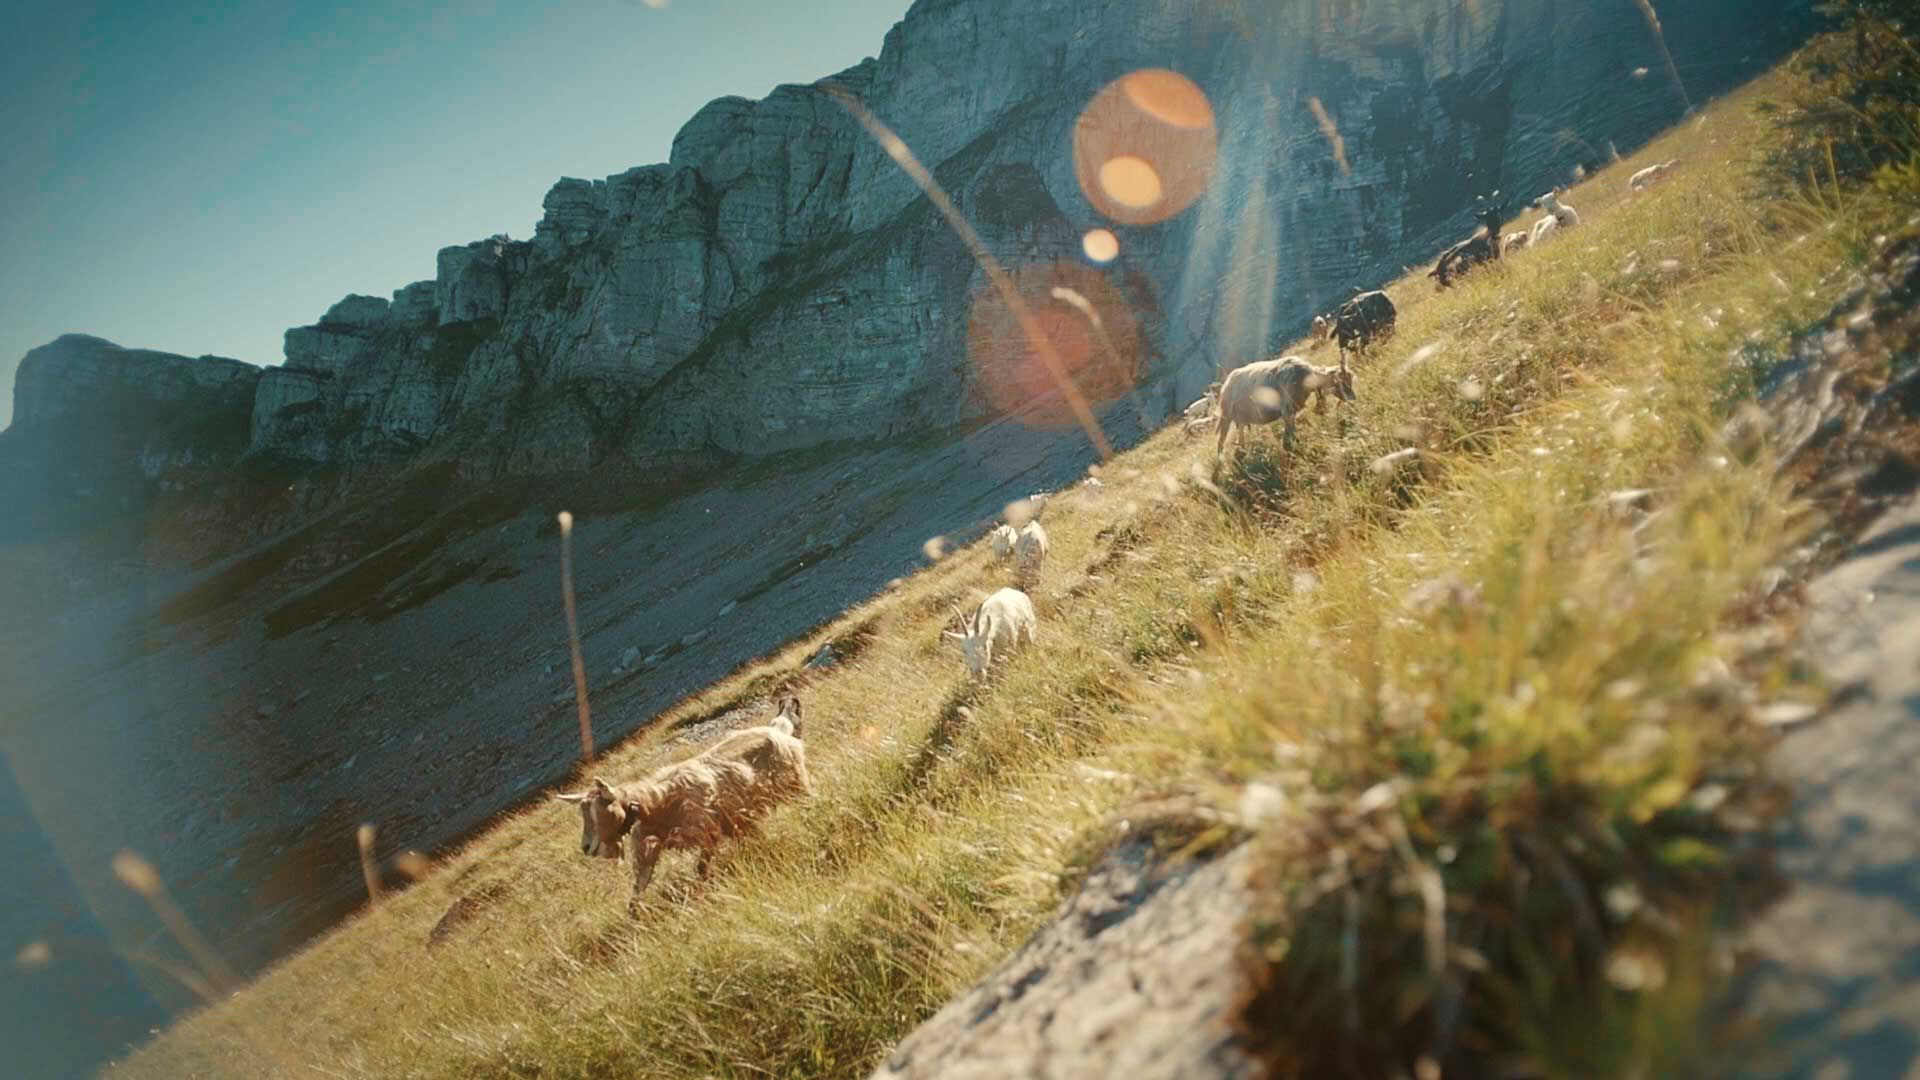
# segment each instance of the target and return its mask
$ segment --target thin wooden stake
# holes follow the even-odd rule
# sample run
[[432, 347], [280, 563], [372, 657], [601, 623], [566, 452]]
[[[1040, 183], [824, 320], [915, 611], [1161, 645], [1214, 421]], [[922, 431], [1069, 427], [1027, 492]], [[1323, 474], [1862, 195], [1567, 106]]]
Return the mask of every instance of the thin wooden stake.
[[562, 551], [562, 590], [571, 657], [571, 667], [576, 693], [576, 700], [583, 764], [590, 764], [593, 758], [593, 743], [587, 685], [578, 627], [571, 554], [571, 538], [573, 518], [569, 512], [563, 511], [558, 514]]
[[357, 829], [357, 840], [361, 864], [371, 906], [378, 906], [383, 898], [378, 870], [374, 858], [374, 846], [376, 835], [376, 827], [370, 823], [363, 823]]

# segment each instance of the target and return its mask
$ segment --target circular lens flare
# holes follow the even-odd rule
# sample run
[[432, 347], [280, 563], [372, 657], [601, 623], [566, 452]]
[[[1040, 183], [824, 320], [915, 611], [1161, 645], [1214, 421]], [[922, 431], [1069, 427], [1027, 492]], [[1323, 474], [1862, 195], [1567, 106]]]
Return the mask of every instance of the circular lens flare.
[[1147, 69], [1131, 73], [1120, 80], [1123, 91], [1130, 102], [1153, 118], [1167, 124], [1192, 130], [1211, 129], [1214, 124], [1214, 115], [1206, 96], [1192, 81], [1181, 75], [1165, 69]]
[[991, 413], [1016, 416], [1032, 427], [1057, 428], [1076, 423], [1059, 380], [1064, 377], [1082, 397], [1095, 406], [1119, 397], [1132, 387], [1147, 349], [1134, 310], [1141, 305], [1126, 300], [1101, 272], [1080, 264], [1062, 263], [1020, 267], [1011, 274], [1026, 319], [995, 290], [986, 288], [975, 296], [968, 326], [968, 353], [978, 391]]
[[1123, 76], [1098, 92], [1076, 121], [1074, 139], [1076, 177], [1087, 200], [1103, 215], [1122, 224], [1141, 225], [1166, 220], [1190, 206], [1206, 189], [1217, 154], [1215, 113], [1202, 90], [1186, 77], [1165, 69], [1144, 69]]
[[1119, 255], [1119, 240], [1112, 231], [1102, 228], [1096, 228], [1087, 232], [1083, 238], [1083, 251], [1087, 258], [1096, 263], [1109, 263]]
[[1165, 193], [1158, 173], [1148, 161], [1133, 155], [1121, 155], [1109, 159], [1100, 166], [1099, 177], [1101, 188], [1110, 199], [1132, 209], [1144, 210], [1160, 202]]

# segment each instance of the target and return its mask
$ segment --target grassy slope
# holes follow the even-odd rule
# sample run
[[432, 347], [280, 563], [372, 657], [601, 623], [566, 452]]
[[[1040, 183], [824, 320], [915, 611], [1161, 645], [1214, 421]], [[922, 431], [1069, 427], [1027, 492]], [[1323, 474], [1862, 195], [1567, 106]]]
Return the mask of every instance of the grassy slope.
[[[1338, 1024], [1319, 975], [1338, 967], [1310, 875], [1351, 850], [1369, 918], [1396, 927], [1408, 909], [1385, 849], [1418, 878], [1444, 861], [1450, 928], [1496, 968], [1467, 991], [1504, 1020], [1487, 1038], [1538, 1049], [1551, 1070], [1599, 1075], [1700, 1047], [1673, 1036], [1700, 986], [1693, 936], [1650, 937], [1634, 918], [1605, 932], [1671, 974], [1659, 995], [1609, 991], [1584, 952], [1555, 944], [1573, 917], [1549, 906], [1490, 913], [1506, 931], [1486, 933], [1479, 895], [1513, 868], [1513, 822], [1602, 821], [1625, 851], [1604, 866], [1687, 925], [1708, 905], [1722, 834], [1681, 813], [1710, 777], [1743, 794], [1754, 740], [1700, 683], [1731, 646], [1714, 632], [1748, 583], [1788, 542], [1792, 509], [1762, 464], [1720, 455], [1710, 432], [1737, 377], [1728, 359], [1749, 334], [1774, 340], [1825, 304], [1833, 270], [1856, 259], [1891, 209], [1865, 195], [1757, 220], [1757, 158], [1779, 136], [1754, 104], [1787, 88], [1775, 74], [1569, 193], [1586, 225], [1438, 297], [1424, 277], [1394, 284], [1401, 333], [1360, 369], [1358, 406], [1307, 421], [1290, 465], [1263, 432], [1235, 468], [1210, 469], [1211, 441], [1165, 430], [1047, 509], [1054, 548], [1038, 598], [1044, 634], [989, 690], [971, 690], [938, 634], [950, 604], [1002, 581], [976, 544], [675, 710], [682, 719], [710, 712], [799, 667], [821, 640], [866, 624], [878, 631], [857, 660], [810, 679], [804, 690], [818, 798], [729, 855], [708, 887], [670, 860], [637, 924], [624, 915], [625, 869], [579, 858], [572, 809], [540, 806], [502, 823], [408, 890], [281, 964], [232, 1000], [189, 1017], [118, 1069], [124, 1075], [854, 1075], [920, 1020], [1018, 944], [1052, 908], [1119, 808], [1145, 796], [1184, 791], [1235, 809], [1253, 779], [1283, 791], [1281, 815], [1253, 824], [1269, 900], [1250, 925], [1267, 954], [1262, 1002]], [[1371, 953], [1358, 993], [1423, 1003], [1465, 975], [1382, 950]], [[508, 892], [451, 942], [428, 952], [422, 941], [451, 901], [493, 883]], [[634, 775], [681, 748], [664, 741], [672, 716], [594, 767], [610, 777]], [[1400, 778], [1391, 826], [1369, 840], [1367, 816], [1330, 812], [1387, 778]], [[1674, 181], [1627, 201], [1623, 178], [1638, 165], [1675, 156], [1684, 162]], [[1642, 486], [1661, 509], [1637, 535], [1604, 496]], [[1307, 1070], [1318, 1064], [1281, 1023], [1273, 1060]], [[1422, 583], [1452, 578], [1473, 590], [1422, 606]], [[1424, 454], [1383, 473], [1368, 464], [1412, 440]], [[1553, 1057], [1571, 1044], [1611, 1047], [1606, 1064]], [[1580, 1015], [1605, 1038], [1568, 1040], [1568, 1015]], [[1572, 979], [1526, 979], [1565, 963]]]

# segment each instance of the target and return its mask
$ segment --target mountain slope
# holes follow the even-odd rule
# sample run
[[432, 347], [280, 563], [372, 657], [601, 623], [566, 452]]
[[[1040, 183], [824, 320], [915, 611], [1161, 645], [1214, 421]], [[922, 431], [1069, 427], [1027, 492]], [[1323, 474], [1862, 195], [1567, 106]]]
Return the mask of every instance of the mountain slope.
[[[551, 512], [582, 515], [582, 602], [603, 747], [650, 723], [679, 697], [816, 625], [920, 563], [929, 535], [971, 536], [1008, 499], [1075, 480], [1095, 454], [1008, 374], [1019, 356], [976, 305], [983, 275], [918, 192], [816, 87], [786, 87], [760, 103], [725, 98], [690, 120], [667, 164], [555, 186], [533, 239], [492, 238], [442, 251], [437, 276], [386, 299], [349, 296], [288, 337], [288, 364], [259, 373], [237, 461], [152, 475], [96, 453], [145, 401], [88, 410], [62, 365], [35, 365], [27, 395], [65, 405], [0, 450], [4, 481], [60, 475], [34, 535], [4, 551], [0, 597], [24, 615], [0, 662], [25, 787], [123, 948], [149, 948], [157, 926], [99, 855], [124, 844], [147, 854], [245, 972], [258, 969], [351, 911], [360, 890], [352, 826], [378, 821], [386, 845], [442, 850], [564, 773], [571, 751], [543, 737], [570, 712], [552, 583]], [[1419, 0], [1386, 10], [1349, 5], [918, 4], [873, 61], [834, 78], [898, 129], [1042, 305], [1078, 325], [1051, 290], [1066, 281], [1103, 304], [1135, 385], [1102, 412], [1112, 441], [1130, 446], [1216, 372], [1284, 342], [1319, 303], [1394, 274], [1459, 235], [1469, 196], [1489, 185], [1534, 190], [1647, 138], [1684, 108], [1671, 83], [1633, 77], [1659, 46], [1631, 4]], [[1102, 270], [1079, 258], [1081, 231], [1100, 222], [1078, 186], [1069, 133], [1096, 90], [1131, 70], [1158, 64], [1188, 72], [1211, 99], [1220, 137], [1205, 197], [1171, 222], [1120, 228], [1121, 258]], [[1669, 13], [1666, 43], [1686, 57], [1693, 93], [1759, 67], [1802, 29], [1798, 4], [1767, 5], [1783, 19], [1728, 19], [1751, 6], [1718, 0]], [[90, 514], [87, 474], [93, 461], [127, 483], [109, 515]], [[80, 766], [97, 777], [99, 815], [57, 813]], [[1308, 102], [1337, 123], [1346, 169]], [[187, 997], [169, 978], [148, 972], [157, 993]]]
[[[1434, 1054], [1522, 1053], [1553, 1075], [1686, 1074], [1721, 1050], [1693, 1033], [1710, 954], [1690, 933], [1732, 881], [1726, 857], [1764, 820], [1763, 739], [1717, 671], [1740, 666], [1777, 694], [1804, 693], [1737, 634], [1757, 579], [1791, 547], [1795, 512], [1765, 453], [1718, 441], [1719, 418], [1784, 336], [1907, 210], [1876, 192], [1824, 192], [1818, 205], [1784, 199], [1768, 162], [1786, 138], [1771, 119], [1798, 84], [1780, 75], [1730, 97], [1637, 156], [1569, 191], [1585, 225], [1437, 297], [1419, 276], [1393, 284], [1402, 331], [1359, 369], [1359, 403], [1304, 423], [1300, 450], [1286, 456], [1270, 432], [1217, 468], [1208, 445], [1165, 429], [1047, 507], [1054, 548], [1038, 591], [1043, 638], [986, 687], [969, 685], [939, 634], [952, 605], [1003, 581], [981, 545], [966, 549], [675, 708], [645, 737], [605, 755], [593, 771], [630, 776], [786, 689], [802, 693], [819, 795], [732, 852], [709, 885], [678, 864], [663, 871], [638, 922], [624, 915], [625, 874], [576, 855], [574, 812], [546, 803], [500, 824], [402, 894], [303, 951], [236, 998], [191, 1018], [124, 1067], [126, 1075], [273, 1074], [299, 1062], [367, 1075], [849, 1075], [869, 1071], [908, 1030], [1029, 936], [1143, 796], [1174, 795], [1198, 810], [1163, 838], [1201, 853], [1251, 836], [1250, 944], [1277, 978], [1248, 983], [1280, 1043], [1253, 1049], [1311, 1075], [1337, 1050], [1392, 1055], [1428, 1036], [1430, 1011], [1455, 994], [1471, 1035]], [[1363, 925], [1359, 1039], [1288, 1040], [1289, 1027], [1334, 1034], [1342, 918]], [[1626, 172], [1672, 155], [1686, 165], [1646, 196], [1625, 197]], [[1315, 883], [1339, 864], [1361, 874], [1355, 915]], [[429, 952], [427, 932], [462, 897], [472, 916]], [[1522, 983], [1544, 955], [1567, 955], [1572, 978]], [[1431, 872], [1447, 902], [1436, 909], [1408, 884]], [[1441, 916], [1440, 953], [1421, 932], [1421, 910]], [[840, 663], [810, 666], [824, 640], [840, 644]], [[1579, 845], [1590, 826], [1619, 846]], [[1624, 880], [1635, 903], [1603, 903]]]

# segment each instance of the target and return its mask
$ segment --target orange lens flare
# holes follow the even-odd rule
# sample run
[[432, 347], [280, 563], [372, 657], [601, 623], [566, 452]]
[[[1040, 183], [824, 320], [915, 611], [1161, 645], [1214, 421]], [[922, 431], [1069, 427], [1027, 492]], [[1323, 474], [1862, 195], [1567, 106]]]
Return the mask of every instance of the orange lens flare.
[[1031, 316], [1022, 321], [996, 291], [982, 291], [974, 300], [968, 327], [968, 352], [980, 390], [996, 413], [1012, 414], [1033, 427], [1064, 427], [1076, 422], [1043, 355], [1050, 348], [1069, 382], [1085, 400], [1096, 403], [1114, 400], [1133, 387], [1143, 354], [1143, 339], [1132, 307], [1100, 272], [1084, 266], [1063, 263], [1022, 267], [1011, 273], [1016, 292]]
[[1075, 173], [1084, 196], [1101, 214], [1121, 224], [1144, 225], [1169, 219], [1189, 207], [1206, 190], [1217, 153], [1215, 113], [1201, 88], [1184, 76], [1162, 68], [1131, 72], [1101, 89], [1079, 117], [1074, 130]]
[[1187, 77], [1165, 69], [1146, 69], [1131, 73], [1118, 81], [1129, 102], [1154, 119], [1173, 126], [1194, 130], [1211, 130], [1215, 122], [1212, 108], [1204, 93]]
[[1163, 199], [1164, 191], [1159, 176], [1150, 163], [1134, 155], [1122, 155], [1110, 159], [1100, 166], [1099, 179], [1101, 190], [1110, 199], [1130, 209], [1143, 210], [1153, 207]]
[[1118, 256], [1120, 247], [1118, 237], [1108, 229], [1097, 228], [1087, 232], [1083, 238], [1083, 252], [1089, 260], [1099, 263], [1109, 263]]

